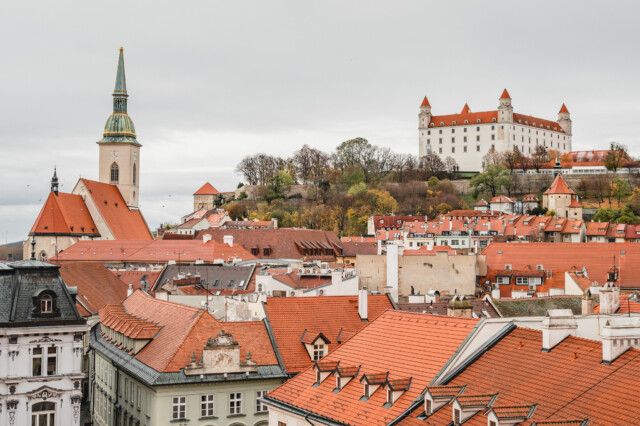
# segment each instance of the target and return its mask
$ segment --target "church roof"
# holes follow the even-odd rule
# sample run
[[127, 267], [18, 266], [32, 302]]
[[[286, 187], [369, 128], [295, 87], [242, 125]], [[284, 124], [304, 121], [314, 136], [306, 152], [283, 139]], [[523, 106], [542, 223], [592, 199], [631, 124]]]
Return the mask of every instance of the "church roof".
[[215, 195], [219, 194], [219, 192], [213, 185], [208, 182], [207, 182], [199, 188], [193, 195]]
[[29, 235], [61, 235], [92, 236], [96, 237], [100, 235], [94, 222], [81, 196], [62, 192], [58, 193], [51, 192], [48, 197], [30, 231]]
[[569, 187], [564, 179], [561, 174], [558, 174], [551, 185], [543, 194], [568, 194], [575, 195], [575, 192]]
[[79, 180], [84, 184], [89, 192], [100, 215], [116, 240], [149, 240], [153, 239], [142, 214], [139, 210], [131, 209], [128, 206], [117, 186], [86, 179]]

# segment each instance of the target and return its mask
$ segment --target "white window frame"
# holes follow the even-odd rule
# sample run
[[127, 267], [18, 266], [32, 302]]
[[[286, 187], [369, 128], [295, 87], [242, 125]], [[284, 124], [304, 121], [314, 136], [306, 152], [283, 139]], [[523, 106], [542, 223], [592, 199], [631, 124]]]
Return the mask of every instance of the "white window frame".
[[213, 417], [215, 414], [215, 394], [205, 394], [201, 396], [201, 417]]
[[313, 346], [313, 350], [312, 357], [313, 361], [317, 361], [321, 359], [325, 356], [326, 356], [326, 345], [323, 343], [317, 343], [319, 344], [314, 343]]
[[186, 396], [177, 396], [172, 398], [172, 420], [182, 420], [186, 419]]
[[240, 392], [233, 392], [229, 394], [229, 414], [232, 415], [242, 414], [242, 393]]
[[266, 390], [261, 390], [256, 392], [256, 413], [264, 413], [268, 412], [268, 408], [266, 404], [262, 401], [262, 398], [266, 395], [268, 391]]

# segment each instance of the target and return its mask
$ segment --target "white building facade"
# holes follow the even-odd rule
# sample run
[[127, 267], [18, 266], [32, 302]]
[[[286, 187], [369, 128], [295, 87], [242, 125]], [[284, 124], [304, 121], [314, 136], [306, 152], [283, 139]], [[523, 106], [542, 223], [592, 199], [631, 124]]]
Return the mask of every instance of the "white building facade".
[[59, 275], [57, 266], [35, 261], [23, 261], [10, 264], [0, 264], [0, 374], [0, 426], [69, 426], [80, 425], [80, 414], [83, 395], [83, 338], [88, 329], [86, 322], [77, 312], [73, 299]]
[[571, 120], [569, 111], [563, 103], [556, 121], [546, 120], [514, 112], [509, 93], [505, 88], [499, 100], [498, 110], [479, 112], [472, 112], [467, 103], [459, 114], [439, 115], [432, 115], [430, 102], [425, 97], [420, 107], [419, 118], [419, 156], [423, 157], [430, 153], [435, 153], [443, 159], [450, 156], [455, 160], [460, 171], [480, 172], [484, 168], [483, 159], [490, 151], [503, 152], [517, 148], [526, 156], [533, 154], [538, 145], [563, 153], [571, 151]]

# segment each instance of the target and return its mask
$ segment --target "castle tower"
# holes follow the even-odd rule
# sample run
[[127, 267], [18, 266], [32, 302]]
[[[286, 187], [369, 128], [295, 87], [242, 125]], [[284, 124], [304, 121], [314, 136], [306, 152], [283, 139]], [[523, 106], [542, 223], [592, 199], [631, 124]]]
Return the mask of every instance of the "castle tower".
[[113, 111], [106, 121], [102, 139], [98, 141], [99, 149], [99, 182], [117, 185], [128, 206], [138, 208], [139, 190], [140, 151], [141, 146], [136, 139], [135, 127], [127, 112], [127, 95], [123, 48], [120, 48], [116, 80], [113, 95]]
[[431, 120], [432, 115], [431, 112], [431, 106], [429, 102], [427, 97], [425, 96], [420, 106], [419, 117], [419, 156], [422, 157], [426, 155], [431, 151], [431, 147], [427, 143], [427, 136], [429, 132], [429, 127]]
[[572, 135], [572, 123], [568, 109], [564, 103], [563, 103], [560, 110], [559, 110], [557, 122], [567, 135]]
[[505, 87], [499, 99], [500, 104], [498, 107], [498, 123], [513, 123], [513, 107], [511, 102], [512, 100], [509, 93]]

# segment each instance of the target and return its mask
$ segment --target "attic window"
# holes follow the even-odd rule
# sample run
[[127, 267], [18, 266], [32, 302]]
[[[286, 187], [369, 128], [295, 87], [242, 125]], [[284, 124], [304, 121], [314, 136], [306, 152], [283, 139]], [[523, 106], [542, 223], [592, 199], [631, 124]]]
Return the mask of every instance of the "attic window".
[[539, 271], [543, 271], [544, 269], [542, 264], [538, 264], [537, 266], [536, 264], [536, 269]]
[[482, 120], [478, 119], [477, 118], [476, 123], [481, 123], [481, 121]]
[[271, 255], [272, 251], [271, 247], [264, 247], [263, 250], [263, 255], [267, 256]]
[[512, 265], [510, 264], [505, 264], [505, 270], [512, 270]]
[[46, 294], [42, 296], [41, 296], [39, 301], [40, 307], [40, 313], [45, 314], [51, 314], [53, 311], [53, 299], [51, 295], [47, 294]]
[[48, 289], [42, 289], [34, 294], [32, 298], [33, 308], [32, 312], [34, 316], [39, 317], [53, 317], [59, 315], [59, 311], [57, 307], [57, 296], [52, 290]]
[[322, 343], [318, 343], [313, 345], [313, 360], [316, 361], [320, 360], [322, 358], [326, 355], [326, 345]]
[[251, 254], [254, 255], [254, 256], [259, 254], [259, 248], [257, 247], [252, 247], [251, 250]]

